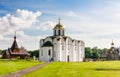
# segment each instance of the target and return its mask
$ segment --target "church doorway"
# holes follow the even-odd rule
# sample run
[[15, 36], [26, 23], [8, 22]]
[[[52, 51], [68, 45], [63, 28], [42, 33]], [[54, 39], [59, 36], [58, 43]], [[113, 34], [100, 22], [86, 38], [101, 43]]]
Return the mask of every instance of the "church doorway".
[[67, 55], [67, 62], [69, 62], [69, 55]]

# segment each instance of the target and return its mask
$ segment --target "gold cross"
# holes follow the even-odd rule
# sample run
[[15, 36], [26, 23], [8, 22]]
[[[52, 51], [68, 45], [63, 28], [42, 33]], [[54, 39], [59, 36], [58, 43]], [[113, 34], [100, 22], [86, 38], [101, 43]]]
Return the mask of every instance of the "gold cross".
[[60, 24], [60, 20], [61, 20], [59, 16], [58, 21], [59, 25]]

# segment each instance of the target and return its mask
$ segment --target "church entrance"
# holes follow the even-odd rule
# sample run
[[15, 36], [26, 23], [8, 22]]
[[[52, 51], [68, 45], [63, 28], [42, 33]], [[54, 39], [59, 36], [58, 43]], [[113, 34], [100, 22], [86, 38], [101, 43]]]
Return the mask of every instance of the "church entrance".
[[67, 62], [69, 62], [69, 55], [67, 55]]

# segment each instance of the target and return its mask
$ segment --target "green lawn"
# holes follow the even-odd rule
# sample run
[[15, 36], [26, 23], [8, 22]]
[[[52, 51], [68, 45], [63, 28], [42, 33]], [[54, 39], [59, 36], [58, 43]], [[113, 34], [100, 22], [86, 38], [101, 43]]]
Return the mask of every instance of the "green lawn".
[[49, 65], [42, 68], [29, 74], [22, 76], [25, 77], [120, 77], [120, 61], [102, 61], [104, 62], [100, 61], [102, 62], [81, 62], [77, 63], [69, 62], [70, 63], [66, 62], [54, 62], [50, 64]]
[[8, 60], [0, 60], [0, 75], [8, 74], [9, 73], [14, 72], [18, 70], [19, 70], [30, 67], [36, 65], [37, 65], [41, 63], [37, 61], [33, 61], [19, 60], [12, 61]]

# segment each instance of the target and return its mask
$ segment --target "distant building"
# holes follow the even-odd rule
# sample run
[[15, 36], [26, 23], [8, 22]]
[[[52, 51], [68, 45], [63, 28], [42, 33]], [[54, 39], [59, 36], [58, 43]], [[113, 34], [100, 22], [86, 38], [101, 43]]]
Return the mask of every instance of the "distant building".
[[107, 60], [119, 60], [119, 52], [118, 48], [116, 48], [114, 47], [114, 43], [112, 41], [111, 46], [111, 47], [107, 53]]
[[19, 48], [17, 44], [16, 38], [16, 34], [14, 37], [14, 41], [11, 47], [12, 48], [9, 48], [5, 50], [3, 50], [2, 57], [4, 59], [14, 59], [18, 58], [23, 59], [29, 56], [28, 52], [27, 51], [24, 47]]
[[85, 47], [85, 43], [83, 41], [79, 40], [72, 39], [71, 37], [67, 36], [65, 36], [65, 30], [64, 26], [60, 24], [60, 19], [57, 25], [55, 25], [55, 27], [53, 29], [53, 36], [49, 36], [44, 39], [41, 39], [40, 42], [40, 50], [39, 57], [40, 61], [57, 61], [70, 62], [68, 61], [72, 62], [76, 62], [83, 61], [83, 60], [85, 57], [85, 49], [84, 51]]

